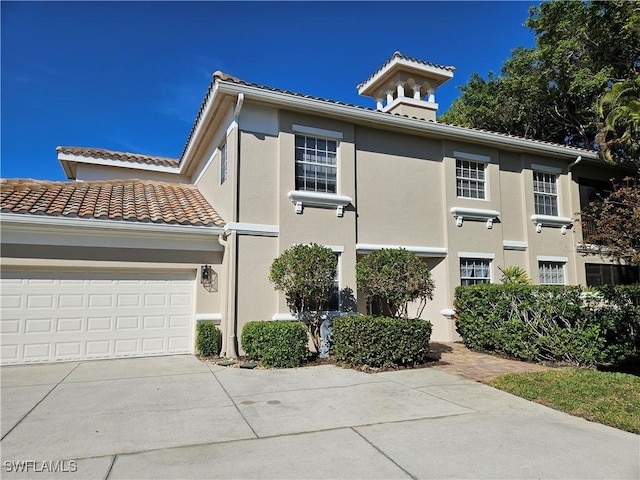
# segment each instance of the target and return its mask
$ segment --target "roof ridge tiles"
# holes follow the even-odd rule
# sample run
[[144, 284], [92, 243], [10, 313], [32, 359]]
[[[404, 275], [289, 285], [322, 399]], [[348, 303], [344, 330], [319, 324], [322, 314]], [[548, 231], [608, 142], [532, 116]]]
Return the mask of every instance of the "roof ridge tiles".
[[82, 182], [63, 182], [27, 179], [1, 179], [2, 202], [1, 209], [3, 213], [122, 221], [163, 224], [177, 224], [191, 226], [222, 226], [224, 222], [217, 212], [207, 201], [195, 185], [143, 180], [102, 180]]
[[110, 150], [102, 148], [88, 147], [62, 146], [58, 146], [55, 150], [59, 153], [76, 155], [94, 158], [106, 158], [114, 160], [136, 163], [158, 164], [162, 166], [178, 166], [180, 162], [179, 158], [151, 155], [138, 153]]

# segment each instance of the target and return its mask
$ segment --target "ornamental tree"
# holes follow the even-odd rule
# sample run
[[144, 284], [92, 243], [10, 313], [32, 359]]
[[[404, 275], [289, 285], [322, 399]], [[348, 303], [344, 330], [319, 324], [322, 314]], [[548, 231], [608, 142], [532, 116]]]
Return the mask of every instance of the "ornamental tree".
[[409, 303], [417, 302], [417, 310], [416, 317], [420, 317], [427, 301], [433, 298], [434, 285], [427, 265], [413, 253], [403, 249], [381, 249], [363, 257], [356, 265], [356, 272], [358, 292], [364, 295], [368, 302], [378, 307], [380, 311], [390, 316], [407, 319]]
[[583, 232], [588, 232], [582, 242], [585, 254], [591, 253], [595, 250], [601, 254], [609, 257], [613, 260], [623, 264], [640, 266], [640, 187], [634, 179], [627, 177], [619, 184], [614, 184], [614, 190], [606, 197], [592, 203], [582, 212], [581, 221]]
[[305, 323], [316, 348], [320, 346], [319, 328], [321, 321], [322, 312], [326, 309], [331, 297], [336, 272], [337, 260], [335, 255], [331, 249], [313, 243], [295, 245], [285, 251], [273, 261], [270, 270], [269, 279], [274, 285], [275, 290], [283, 292], [286, 298], [287, 304], [292, 314]]

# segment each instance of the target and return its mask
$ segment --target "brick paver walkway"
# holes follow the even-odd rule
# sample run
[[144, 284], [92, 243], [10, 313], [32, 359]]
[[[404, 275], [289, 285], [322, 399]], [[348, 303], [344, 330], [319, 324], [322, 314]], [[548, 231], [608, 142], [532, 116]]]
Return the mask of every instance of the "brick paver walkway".
[[550, 369], [550, 367], [520, 361], [501, 358], [493, 355], [475, 352], [468, 349], [461, 343], [430, 342], [431, 357], [440, 361], [438, 365], [432, 367], [449, 373], [463, 376], [478, 381], [506, 373], [517, 373], [541, 371]]

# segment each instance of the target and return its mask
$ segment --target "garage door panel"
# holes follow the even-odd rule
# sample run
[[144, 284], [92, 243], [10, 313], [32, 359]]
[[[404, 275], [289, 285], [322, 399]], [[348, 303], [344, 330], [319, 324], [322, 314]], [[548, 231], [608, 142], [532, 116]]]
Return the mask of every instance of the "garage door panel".
[[0, 280], [2, 288], [0, 326], [2, 341], [0, 355], [3, 363], [23, 363], [155, 355], [174, 353], [191, 353], [193, 341], [193, 312], [195, 271], [154, 273], [88, 271], [84, 272], [5, 272]]
[[24, 333], [28, 336], [32, 334], [51, 333], [53, 330], [53, 320], [49, 318], [44, 318], [40, 319], [36, 318], [27, 318], [25, 321], [25, 328]]

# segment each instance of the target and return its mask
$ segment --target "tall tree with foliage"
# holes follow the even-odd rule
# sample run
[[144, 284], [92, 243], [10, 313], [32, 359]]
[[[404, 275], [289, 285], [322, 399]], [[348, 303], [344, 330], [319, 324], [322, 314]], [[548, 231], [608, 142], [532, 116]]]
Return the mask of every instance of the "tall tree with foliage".
[[588, 228], [582, 230], [592, 233], [587, 233], [583, 241], [585, 253], [592, 253], [594, 249], [600, 253], [622, 264], [640, 266], [640, 185], [631, 178], [625, 178], [621, 184], [615, 185], [612, 193], [605, 198], [591, 203], [582, 214], [581, 223]]
[[623, 82], [615, 83], [600, 99], [598, 103], [598, 112], [602, 121], [601, 127], [596, 138], [603, 156], [608, 162], [622, 161], [636, 162], [640, 167], [640, 76]]
[[333, 251], [329, 248], [312, 243], [313, 244], [298, 244], [286, 250], [274, 260], [271, 266], [269, 278], [275, 289], [284, 293], [291, 313], [306, 324], [316, 349], [320, 346], [320, 340], [319, 329], [321, 316], [331, 297], [337, 265], [337, 260]]
[[359, 293], [363, 294], [368, 302], [375, 303], [379, 310], [385, 314], [395, 317], [408, 318], [410, 303], [416, 302], [416, 318], [420, 316], [426, 305], [426, 301], [433, 298], [434, 285], [427, 265], [412, 252], [402, 249], [381, 249], [363, 257], [356, 265], [356, 276]]
[[[588, 148], [598, 148], [596, 137], [603, 123], [598, 111], [598, 100], [615, 83], [636, 79], [640, 70], [640, 2], [619, 0], [605, 1], [571, 1], [553, 0], [532, 8], [525, 24], [535, 33], [536, 46], [532, 48], [516, 48], [503, 66], [500, 75], [489, 74], [486, 81], [476, 73], [461, 89], [461, 94], [441, 118], [442, 122], [512, 134], [529, 138]], [[637, 140], [640, 135], [636, 130], [633, 134]]]

